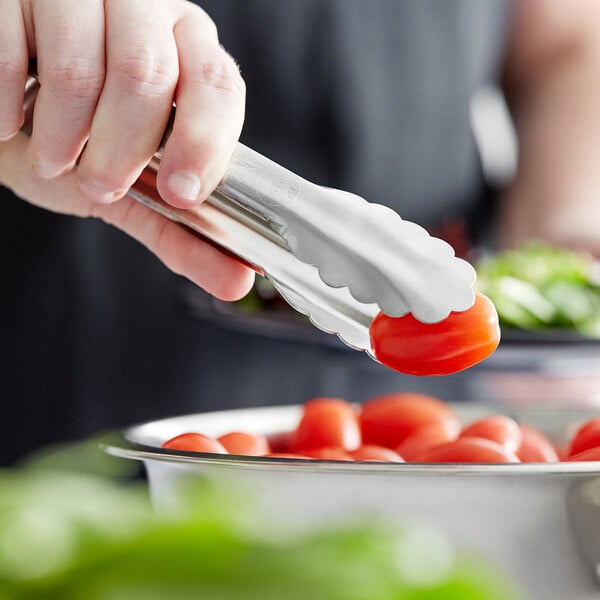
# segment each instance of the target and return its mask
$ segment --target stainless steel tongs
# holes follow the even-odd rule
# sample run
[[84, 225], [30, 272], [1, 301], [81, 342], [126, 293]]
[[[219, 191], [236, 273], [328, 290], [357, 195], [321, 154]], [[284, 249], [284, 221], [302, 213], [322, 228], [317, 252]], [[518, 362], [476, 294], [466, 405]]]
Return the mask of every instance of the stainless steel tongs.
[[[441, 320], [453, 311], [464, 311], [473, 304], [475, 273], [471, 265], [455, 256], [452, 248], [442, 240], [430, 236], [422, 227], [405, 220], [386, 206], [370, 203], [352, 194], [319, 186], [305, 180], [242, 144], [238, 144], [221, 183], [204, 203], [191, 209], [177, 209], [163, 201], [156, 191], [155, 178], [162, 155], [162, 145], [128, 195], [170, 219], [188, 228], [255, 267], [259, 272], [269, 278], [282, 296], [294, 309], [306, 315], [316, 327], [337, 336], [350, 347], [364, 351], [374, 358], [369, 338], [369, 324], [380, 310], [392, 316], [400, 316], [410, 312], [419, 320], [430, 323]], [[32, 75], [27, 82], [25, 100], [26, 120], [22, 130], [31, 131], [33, 108], [40, 85]]]

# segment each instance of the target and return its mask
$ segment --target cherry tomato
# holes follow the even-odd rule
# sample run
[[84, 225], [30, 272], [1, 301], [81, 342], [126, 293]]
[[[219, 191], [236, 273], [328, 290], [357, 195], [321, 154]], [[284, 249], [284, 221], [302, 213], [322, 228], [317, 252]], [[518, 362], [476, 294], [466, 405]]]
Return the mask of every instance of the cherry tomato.
[[338, 447], [323, 447], [302, 451], [309, 458], [324, 460], [349, 461], [354, 461], [351, 455], [342, 448]]
[[227, 451], [223, 445], [215, 439], [199, 433], [192, 432], [179, 435], [163, 443], [161, 447], [168, 449], [195, 452], [200, 452], [220, 454], [227, 454]]
[[575, 435], [581, 434], [589, 429], [594, 428], [600, 425], [600, 417], [596, 417], [588, 420], [581, 425], [577, 430]]
[[415, 462], [454, 463], [516, 463], [520, 462], [517, 456], [512, 453], [508, 452], [500, 445], [488, 439], [471, 437], [464, 437], [455, 441], [432, 447], [425, 450], [415, 458]]
[[277, 452], [279, 453], [270, 453], [264, 456], [267, 458], [276, 458], [297, 459], [303, 459], [312, 460], [312, 458], [304, 455], [292, 453]]
[[395, 449], [408, 437], [420, 428], [434, 424], [442, 424], [449, 427], [460, 427], [458, 418], [450, 406], [435, 397], [417, 393], [397, 393], [382, 396], [369, 400], [363, 404], [360, 419], [363, 440], [364, 444], [380, 445], [388, 448]]
[[481, 293], [476, 293], [474, 305], [466, 311], [452, 313], [444, 320], [431, 324], [426, 324], [419, 321], [411, 314], [395, 318], [380, 312], [370, 325], [370, 340], [376, 358], [386, 366], [404, 373], [423, 376], [444, 375], [467, 369], [489, 356], [498, 346], [500, 339], [500, 331], [497, 312], [492, 302]]
[[295, 431], [288, 431], [284, 432], [280, 432], [268, 435], [268, 442], [271, 449], [271, 453], [288, 453], [293, 445], [293, 441], [295, 438]]
[[456, 440], [460, 430], [459, 424], [453, 421], [443, 421], [438, 423], [434, 423], [421, 428], [405, 439], [395, 450], [408, 462], [413, 460], [425, 450], [432, 447]]
[[588, 421], [579, 428], [572, 440], [569, 450], [569, 457], [580, 453], [583, 451], [600, 446], [600, 418], [596, 418]]
[[522, 434], [518, 423], [509, 417], [501, 415], [495, 415], [479, 419], [464, 427], [459, 436], [459, 439], [466, 437], [475, 437], [488, 439], [500, 444], [508, 453], [515, 453], [520, 446], [522, 441]]
[[594, 447], [590, 448], [571, 456], [567, 459], [568, 462], [595, 461], [600, 461], [600, 447]]
[[538, 430], [530, 426], [524, 424], [520, 424], [522, 436], [522, 441], [520, 446], [516, 452], [517, 457], [523, 462], [558, 462], [559, 458], [555, 448], [544, 434]]
[[231, 454], [253, 456], [262, 456], [271, 452], [269, 443], [265, 436], [258, 434], [253, 434], [242, 432], [231, 432], [221, 436], [217, 439], [225, 448]]
[[335, 398], [317, 398], [305, 403], [303, 414], [297, 429], [293, 446], [294, 451], [305, 453], [304, 451], [318, 448], [331, 447], [338, 447], [348, 451], [356, 450], [361, 445], [361, 435], [356, 412], [353, 406], [344, 400]]
[[388, 448], [376, 445], [364, 445], [349, 454], [356, 461], [396, 462], [404, 462], [404, 459], [396, 452]]

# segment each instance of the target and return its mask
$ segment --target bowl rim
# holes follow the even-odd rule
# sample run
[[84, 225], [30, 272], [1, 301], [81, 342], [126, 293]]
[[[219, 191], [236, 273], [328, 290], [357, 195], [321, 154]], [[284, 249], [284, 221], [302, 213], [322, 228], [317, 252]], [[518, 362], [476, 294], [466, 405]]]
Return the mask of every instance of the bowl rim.
[[[347, 473], [378, 474], [407, 474], [434, 475], [447, 474], [525, 476], [538, 475], [574, 475], [583, 473], [600, 475], [600, 461], [564, 461], [551, 463], [439, 463], [346, 461], [305, 458], [267, 457], [182, 451], [168, 449], [136, 441], [142, 429], [163, 424], [183, 422], [187, 419], [207, 417], [224, 416], [229, 413], [248, 414], [270, 411], [297, 413], [302, 408], [298, 405], [259, 407], [197, 413], [166, 418], [134, 425], [112, 434], [100, 444], [104, 452], [116, 457], [144, 461], [154, 461], [177, 464], [181, 466], [206, 465], [250, 469], [298, 469], [304, 471], [339, 471]], [[504, 407], [486, 404], [464, 403], [476, 407], [484, 407], [492, 411], [515, 412], [515, 407]], [[567, 406], [535, 406], [535, 410], [548, 410], [569, 411]], [[526, 411], [532, 408], [520, 407]], [[571, 407], [578, 410], [583, 407]]]

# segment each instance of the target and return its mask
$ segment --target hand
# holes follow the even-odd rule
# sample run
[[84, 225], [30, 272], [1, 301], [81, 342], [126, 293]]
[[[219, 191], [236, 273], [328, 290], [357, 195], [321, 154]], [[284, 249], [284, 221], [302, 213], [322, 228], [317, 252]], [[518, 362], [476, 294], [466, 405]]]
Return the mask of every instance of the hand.
[[[124, 196], [157, 149], [174, 101], [177, 106], [176, 120], [162, 159], [157, 182], [159, 192], [167, 202], [184, 209], [204, 200], [220, 181], [240, 133], [244, 114], [245, 86], [233, 59], [220, 47], [215, 25], [201, 9], [183, 0], [0, 0], [0, 183], [32, 203], [57, 212], [81, 216], [95, 216], [122, 229], [152, 250], [167, 266], [223, 299], [236, 299], [248, 291], [253, 279], [253, 272], [161, 216]], [[30, 58], [36, 57], [41, 88], [35, 107], [33, 132], [30, 140], [18, 133], [23, 121], [23, 90]]]

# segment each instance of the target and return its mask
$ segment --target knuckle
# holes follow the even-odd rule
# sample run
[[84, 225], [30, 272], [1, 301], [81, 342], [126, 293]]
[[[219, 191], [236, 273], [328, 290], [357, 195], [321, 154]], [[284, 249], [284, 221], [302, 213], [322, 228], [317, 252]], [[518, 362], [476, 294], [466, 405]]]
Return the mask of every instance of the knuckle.
[[245, 98], [246, 88], [245, 83], [235, 62], [229, 55], [223, 53], [223, 55], [210, 58], [205, 60], [201, 63], [192, 83], [199, 87], [203, 87], [207, 86], [217, 90], [225, 95], [237, 100], [242, 100]]
[[115, 201], [125, 194], [129, 186], [125, 177], [115, 176], [112, 173], [111, 176], [107, 176], [106, 172], [101, 172], [93, 168], [87, 167], [84, 173], [79, 172], [79, 182], [86, 189], [89, 197], [95, 197], [97, 201], [105, 204]]
[[88, 61], [81, 59], [64, 59], [51, 67], [43, 76], [42, 85], [46, 84], [57, 94], [75, 103], [82, 101], [87, 102], [97, 99], [102, 89], [104, 81], [104, 73]]
[[134, 50], [116, 59], [115, 76], [120, 86], [130, 94], [141, 98], [171, 95], [176, 84], [178, 73], [166, 59], [147, 48]]

